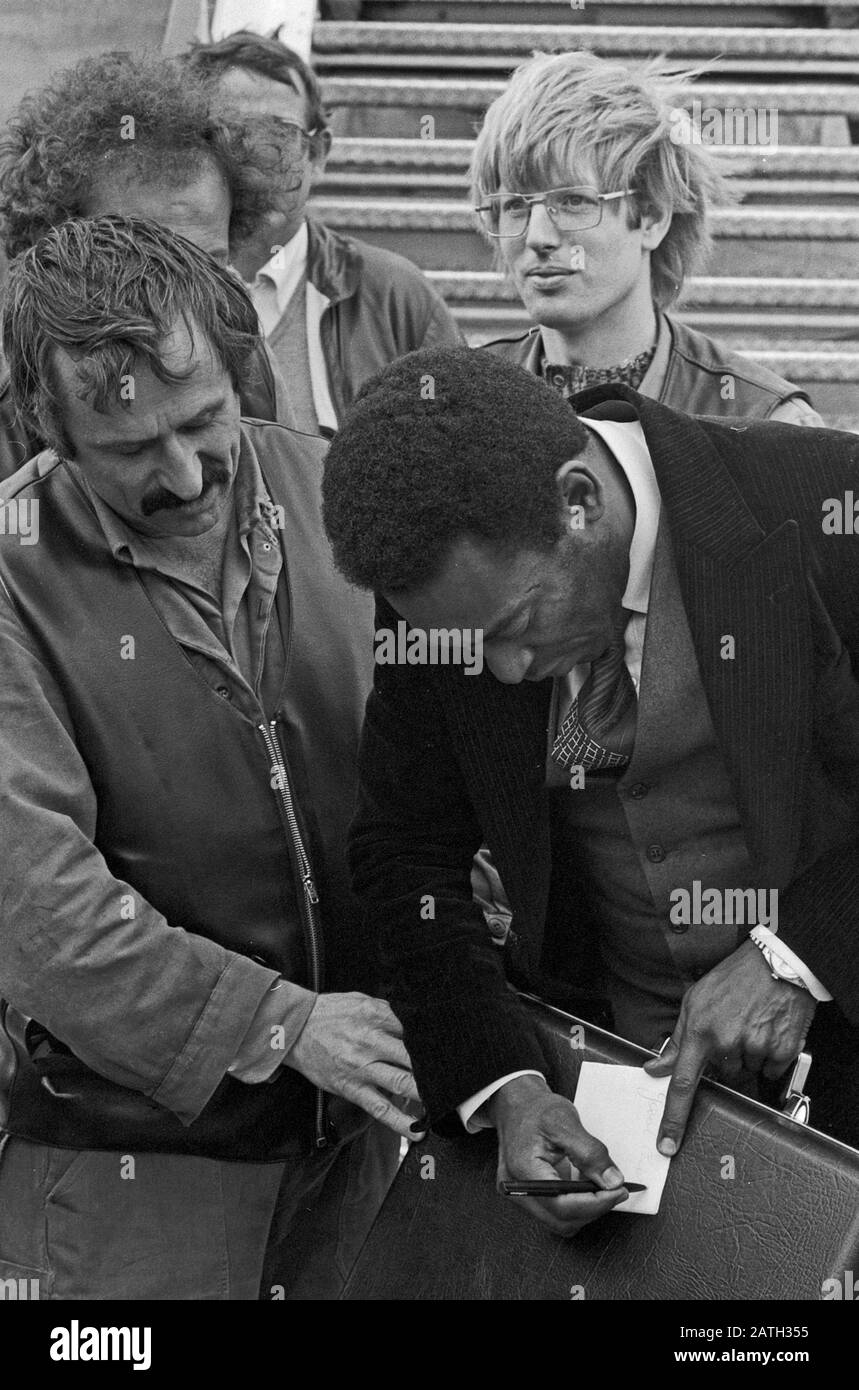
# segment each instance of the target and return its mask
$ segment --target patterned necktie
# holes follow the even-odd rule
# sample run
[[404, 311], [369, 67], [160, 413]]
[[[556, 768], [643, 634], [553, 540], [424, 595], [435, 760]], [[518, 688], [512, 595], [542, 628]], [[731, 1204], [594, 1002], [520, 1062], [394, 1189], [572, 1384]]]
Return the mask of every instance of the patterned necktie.
[[553, 746], [552, 757], [564, 768], [580, 766], [588, 770], [619, 768], [628, 765], [634, 743], [637, 703], [634, 684], [625, 663], [625, 639], [621, 632], [612, 642], [604, 654], [592, 663], [590, 672], [570, 707]]

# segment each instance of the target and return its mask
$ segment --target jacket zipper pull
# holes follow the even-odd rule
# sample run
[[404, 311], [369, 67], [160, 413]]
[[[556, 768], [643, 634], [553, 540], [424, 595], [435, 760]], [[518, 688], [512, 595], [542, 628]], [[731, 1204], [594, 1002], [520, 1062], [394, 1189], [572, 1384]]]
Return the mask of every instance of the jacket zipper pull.
[[302, 881], [306, 895], [312, 904], [318, 904], [319, 900], [312, 877], [309, 873], [303, 876]]

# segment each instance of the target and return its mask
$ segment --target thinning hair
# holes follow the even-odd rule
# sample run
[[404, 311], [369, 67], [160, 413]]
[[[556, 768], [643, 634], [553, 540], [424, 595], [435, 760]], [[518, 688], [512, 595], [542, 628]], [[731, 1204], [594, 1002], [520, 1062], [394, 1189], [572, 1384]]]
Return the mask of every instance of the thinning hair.
[[255, 233], [270, 209], [269, 168], [247, 138], [243, 124], [222, 97], [178, 64], [158, 57], [114, 52], [86, 58], [56, 75], [48, 86], [24, 97], [10, 120], [6, 136], [0, 143], [0, 233], [10, 259], [36, 242], [47, 230], [69, 218], [84, 216], [97, 181], [106, 174], [120, 176], [126, 182], [181, 187], [197, 179], [208, 161], [223, 177], [231, 202], [230, 235], [237, 242]]
[[559, 466], [584, 450], [590, 436], [568, 403], [537, 377], [487, 352], [435, 348], [418, 350], [395, 361], [362, 387], [326, 457], [323, 485], [323, 517], [338, 568], [354, 585], [385, 592], [408, 591], [435, 577], [453, 544], [466, 534], [513, 548], [550, 549], [564, 532], [563, 511], [554, 477]]
[[322, 151], [321, 137], [328, 128], [331, 115], [324, 104], [321, 85], [311, 66], [273, 34], [264, 36], [242, 29], [210, 44], [194, 44], [184, 57], [185, 63], [194, 71], [211, 81], [219, 81], [227, 70], [236, 68], [280, 82], [304, 98], [309, 128], [315, 132], [311, 142], [311, 153], [314, 157]]
[[258, 319], [251, 301], [237, 278], [187, 239], [144, 219], [107, 216], [99, 218], [70, 220], [51, 230], [11, 265], [2, 315], [2, 341], [9, 368], [12, 394], [21, 419], [34, 435], [43, 437], [62, 457], [73, 458], [73, 447], [62, 424], [63, 402], [58, 386], [56, 359], [59, 349], [73, 357], [81, 386], [79, 397], [101, 413], [123, 400], [120, 385], [141, 361], [163, 382], [177, 382], [190, 373], [171, 370], [163, 360], [165, 339], [182, 322], [194, 341], [201, 334], [228, 374], [237, 393], [242, 388], [258, 341]]
[[558, 185], [558, 170], [564, 183], [588, 183], [595, 177], [602, 193], [632, 188], [636, 195], [626, 203], [630, 226], [638, 226], [642, 217], [672, 212], [671, 224], [660, 246], [651, 253], [651, 276], [654, 301], [665, 308], [677, 297], [685, 278], [702, 264], [711, 246], [707, 214], [711, 206], [733, 201], [709, 148], [684, 139], [682, 102], [690, 97], [689, 81], [701, 71], [670, 72], [662, 59], [634, 65], [601, 58], [585, 50], [553, 54], [538, 53], [517, 68], [506, 90], [489, 106], [474, 148], [470, 172], [474, 203], [501, 189], [530, 193]]

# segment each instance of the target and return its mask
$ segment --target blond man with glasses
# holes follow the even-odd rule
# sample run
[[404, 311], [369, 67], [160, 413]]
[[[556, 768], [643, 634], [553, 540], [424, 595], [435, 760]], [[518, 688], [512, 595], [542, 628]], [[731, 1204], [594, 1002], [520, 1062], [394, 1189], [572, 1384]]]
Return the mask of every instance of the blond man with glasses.
[[489, 108], [475, 146], [471, 168], [473, 200], [482, 231], [496, 250], [498, 264], [511, 278], [534, 326], [527, 332], [485, 344], [490, 351], [529, 370], [567, 397], [592, 386], [618, 381], [685, 413], [781, 420], [806, 426], [823, 424], [803, 390], [736, 354], [725, 344], [691, 328], [669, 312], [687, 276], [702, 264], [709, 248], [708, 209], [729, 199], [709, 147], [683, 141], [681, 113], [686, 75], [668, 76], [657, 62], [636, 69], [580, 51], [554, 55], [538, 54], [518, 68], [506, 90]]

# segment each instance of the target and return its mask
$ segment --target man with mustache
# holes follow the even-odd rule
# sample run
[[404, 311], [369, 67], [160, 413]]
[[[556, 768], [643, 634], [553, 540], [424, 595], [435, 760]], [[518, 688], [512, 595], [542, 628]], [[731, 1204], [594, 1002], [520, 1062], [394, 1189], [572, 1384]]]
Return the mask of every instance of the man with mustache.
[[[10, 273], [3, 328], [14, 397], [26, 422], [52, 445], [3, 484], [0, 535], [0, 658], [4, 672], [0, 726], [3, 936], [0, 951], [0, 1275], [28, 1268], [53, 1298], [190, 1299], [335, 1298], [391, 1178], [409, 1120], [397, 1104], [418, 1099], [398, 1021], [373, 990], [374, 971], [361, 950], [361, 921], [346, 878], [344, 844], [354, 798], [357, 736], [372, 663], [368, 604], [332, 571], [321, 523], [318, 491], [324, 444], [274, 424], [241, 421], [239, 395], [258, 341], [256, 314], [239, 281], [189, 242], [145, 220], [109, 217], [66, 221], [17, 259]], [[14, 522], [23, 506], [38, 513], [38, 543], [21, 545]]]

